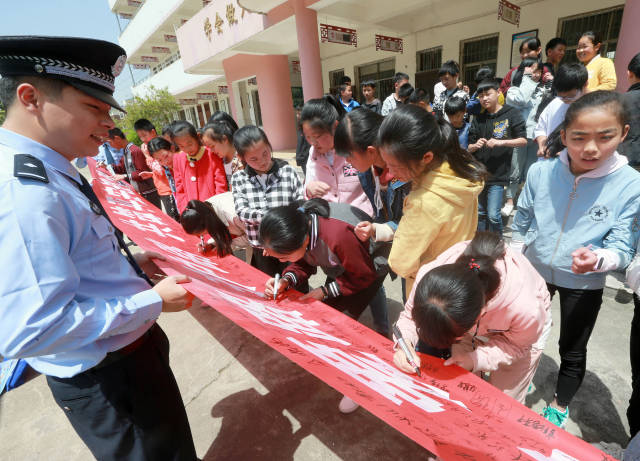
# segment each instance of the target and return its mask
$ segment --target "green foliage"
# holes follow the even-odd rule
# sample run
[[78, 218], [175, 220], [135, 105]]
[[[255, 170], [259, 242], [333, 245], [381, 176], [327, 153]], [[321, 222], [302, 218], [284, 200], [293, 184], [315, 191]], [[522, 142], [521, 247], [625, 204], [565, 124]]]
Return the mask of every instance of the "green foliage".
[[0, 103], [0, 125], [2, 125], [3, 124], [6, 117], [6, 111], [5, 111], [3, 106]]
[[141, 143], [133, 128], [134, 122], [139, 119], [145, 118], [151, 121], [155, 126], [160, 135], [163, 127], [174, 119], [174, 114], [179, 111], [181, 107], [173, 96], [169, 92], [167, 88], [159, 89], [151, 86], [147, 92], [143, 97], [136, 96], [131, 100], [127, 101], [124, 108], [127, 112], [124, 118], [116, 121], [116, 125], [124, 131], [129, 141], [139, 144]]

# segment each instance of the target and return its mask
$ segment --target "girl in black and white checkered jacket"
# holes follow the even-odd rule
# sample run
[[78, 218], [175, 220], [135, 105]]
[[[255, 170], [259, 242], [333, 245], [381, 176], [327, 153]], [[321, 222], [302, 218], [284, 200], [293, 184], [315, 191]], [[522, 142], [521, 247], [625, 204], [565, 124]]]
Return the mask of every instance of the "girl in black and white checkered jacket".
[[[262, 218], [269, 209], [303, 199], [303, 185], [293, 167], [283, 160], [272, 158], [272, 147], [265, 133], [257, 126], [246, 126], [241, 128], [234, 134], [233, 143], [238, 155], [245, 164], [246, 168], [233, 174], [232, 179], [232, 189], [236, 213], [244, 225], [249, 242], [254, 248], [260, 248], [259, 237], [259, 229]], [[277, 260], [263, 256], [261, 251], [254, 251], [254, 266], [271, 275], [281, 269]]]

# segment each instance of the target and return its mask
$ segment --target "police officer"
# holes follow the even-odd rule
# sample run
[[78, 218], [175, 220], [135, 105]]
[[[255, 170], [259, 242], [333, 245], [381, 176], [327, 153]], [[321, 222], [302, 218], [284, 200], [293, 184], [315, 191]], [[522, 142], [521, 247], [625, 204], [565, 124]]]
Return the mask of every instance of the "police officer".
[[194, 460], [196, 455], [184, 406], [168, 361], [168, 338], [155, 322], [161, 312], [174, 312], [187, 308], [192, 298], [179, 284], [190, 280], [185, 276], [167, 277], [152, 287], [147, 276], [158, 270], [152, 260], [160, 255], [142, 253], [133, 258], [110, 223], [89, 185], [70, 162], [76, 158], [96, 155], [100, 143], [114, 124], [109, 114], [111, 107], [122, 110], [113, 97], [114, 81], [127, 60], [123, 48], [104, 41], [74, 38], [22, 37], [0, 37], [0, 100], [6, 109], [6, 119], [0, 130], [0, 234], [2, 238], [0, 265], [5, 272], [0, 279], [0, 355], [9, 358], [23, 358], [36, 370], [46, 375], [53, 396], [93, 455], [99, 460]]

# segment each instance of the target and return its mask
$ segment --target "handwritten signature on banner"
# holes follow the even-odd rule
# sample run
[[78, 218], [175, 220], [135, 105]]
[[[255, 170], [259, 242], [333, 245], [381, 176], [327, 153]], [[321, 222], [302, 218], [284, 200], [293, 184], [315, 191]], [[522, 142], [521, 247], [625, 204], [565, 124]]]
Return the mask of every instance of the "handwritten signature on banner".
[[301, 302], [296, 291], [278, 303], [260, 296], [267, 276], [234, 257], [207, 257], [196, 252], [198, 239], [183, 232], [180, 226], [143, 199], [128, 184], [114, 181], [105, 170], [96, 169], [93, 162], [94, 189], [115, 225], [143, 249], [162, 253], [168, 259], [157, 263], [166, 274], [186, 273], [194, 280], [185, 287], [200, 299], [261, 340], [338, 391], [348, 396], [385, 422], [445, 460], [495, 460], [604, 461], [613, 459], [585, 442], [547, 422], [544, 418], [507, 396], [476, 376], [457, 367], [445, 367], [440, 359], [422, 354], [422, 378], [401, 372], [392, 363], [393, 347], [390, 341], [337, 311], [317, 301]]

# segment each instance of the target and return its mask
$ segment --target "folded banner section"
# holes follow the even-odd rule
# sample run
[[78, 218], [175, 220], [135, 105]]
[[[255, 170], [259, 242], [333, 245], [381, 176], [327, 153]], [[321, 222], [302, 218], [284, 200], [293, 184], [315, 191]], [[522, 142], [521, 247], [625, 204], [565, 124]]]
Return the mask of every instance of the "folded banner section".
[[93, 188], [115, 225], [144, 250], [160, 252], [168, 259], [158, 266], [168, 274], [186, 273], [193, 281], [185, 286], [187, 290], [268, 345], [338, 391], [348, 396], [388, 424], [445, 460], [548, 460], [561, 461], [614, 460], [594, 447], [549, 423], [542, 417], [496, 389], [478, 377], [458, 367], [445, 367], [442, 360], [422, 354], [422, 377], [403, 373], [392, 364], [393, 343], [373, 331], [318, 301], [300, 301], [300, 293], [291, 291], [285, 299], [275, 302], [261, 296], [267, 276], [233, 256], [223, 257], [201, 255], [196, 250], [199, 239], [184, 233], [181, 226], [146, 201], [127, 183], [114, 180], [108, 173], [92, 164]]

